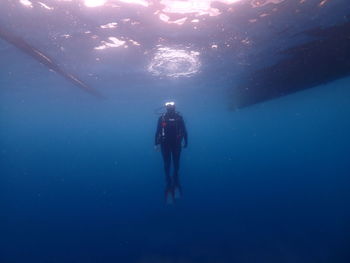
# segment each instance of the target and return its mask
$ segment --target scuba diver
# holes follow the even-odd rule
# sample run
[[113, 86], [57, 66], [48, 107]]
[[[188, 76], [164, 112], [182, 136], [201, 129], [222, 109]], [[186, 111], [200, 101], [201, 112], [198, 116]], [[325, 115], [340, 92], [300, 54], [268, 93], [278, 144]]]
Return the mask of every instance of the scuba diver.
[[[182, 117], [179, 113], [175, 111], [175, 102], [166, 102], [165, 104], [166, 112], [159, 117], [155, 137], [155, 149], [159, 150], [159, 145], [160, 145], [162, 156], [163, 157], [166, 180], [165, 195], [166, 202], [171, 203], [176, 198], [181, 197], [182, 191], [179, 179], [179, 169], [180, 155], [182, 146], [182, 142], [184, 142], [183, 147], [186, 148], [188, 143], [187, 133], [184, 121]], [[173, 163], [173, 176], [170, 175], [171, 158]]]

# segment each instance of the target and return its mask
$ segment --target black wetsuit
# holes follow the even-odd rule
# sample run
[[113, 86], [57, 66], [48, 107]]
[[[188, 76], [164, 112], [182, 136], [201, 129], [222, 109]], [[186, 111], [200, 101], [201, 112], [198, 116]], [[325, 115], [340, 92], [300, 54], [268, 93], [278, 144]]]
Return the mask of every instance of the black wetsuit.
[[161, 150], [164, 162], [164, 166], [166, 177], [167, 184], [170, 188], [171, 183], [170, 171], [171, 159], [173, 160], [173, 170], [174, 174], [173, 179], [173, 187], [180, 187], [179, 182], [178, 175], [180, 158], [182, 142], [184, 139], [184, 147], [187, 147], [188, 140], [187, 137], [187, 133], [184, 121], [182, 117], [179, 113], [174, 111], [175, 112], [168, 112], [161, 116], [158, 121], [157, 128], [155, 136], [155, 145], [161, 145]]

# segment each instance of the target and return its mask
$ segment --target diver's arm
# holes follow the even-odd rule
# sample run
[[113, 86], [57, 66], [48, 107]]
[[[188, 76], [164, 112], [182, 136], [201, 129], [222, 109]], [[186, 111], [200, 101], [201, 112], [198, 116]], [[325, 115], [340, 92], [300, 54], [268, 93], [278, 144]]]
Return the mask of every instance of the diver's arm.
[[155, 145], [156, 147], [159, 143], [159, 137], [161, 130], [161, 116], [158, 120], [157, 127], [155, 135]]

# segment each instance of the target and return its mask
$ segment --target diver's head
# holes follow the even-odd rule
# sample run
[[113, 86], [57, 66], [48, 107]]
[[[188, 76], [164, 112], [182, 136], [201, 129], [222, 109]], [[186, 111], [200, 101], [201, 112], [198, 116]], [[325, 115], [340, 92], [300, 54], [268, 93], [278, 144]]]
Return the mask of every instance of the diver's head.
[[171, 101], [165, 103], [165, 107], [167, 111], [167, 113], [174, 113], [175, 111], [175, 102]]

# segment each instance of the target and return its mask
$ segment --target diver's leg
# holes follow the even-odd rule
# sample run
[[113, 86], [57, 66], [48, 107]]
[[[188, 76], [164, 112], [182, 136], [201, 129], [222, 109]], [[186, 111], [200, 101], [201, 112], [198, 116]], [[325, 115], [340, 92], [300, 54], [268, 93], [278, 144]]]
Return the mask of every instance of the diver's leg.
[[173, 194], [172, 179], [170, 175], [171, 154], [171, 152], [170, 145], [168, 144], [163, 143], [161, 146], [161, 150], [163, 158], [164, 163], [165, 175], [165, 179], [166, 183], [165, 188], [165, 200], [168, 204], [171, 203], [172, 203]]
[[171, 157], [171, 153], [170, 149], [169, 144], [164, 143], [162, 144], [161, 145], [161, 152], [163, 157], [164, 167], [166, 178], [170, 177], [170, 171]]
[[175, 143], [177, 144], [172, 145], [171, 151], [173, 159], [174, 172], [174, 176], [177, 176], [179, 171], [180, 161], [181, 148], [181, 144]]
[[174, 144], [172, 148], [172, 153], [174, 169], [173, 182], [174, 187], [174, 191], [178, 190], [179, 193], [177, 194], [182, 195], [182, 191], [179, 178], [179, 170], [180, 162], [181, 148], [181, 144]]

